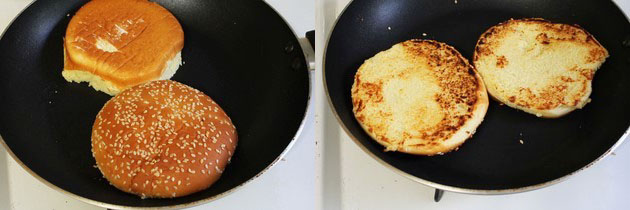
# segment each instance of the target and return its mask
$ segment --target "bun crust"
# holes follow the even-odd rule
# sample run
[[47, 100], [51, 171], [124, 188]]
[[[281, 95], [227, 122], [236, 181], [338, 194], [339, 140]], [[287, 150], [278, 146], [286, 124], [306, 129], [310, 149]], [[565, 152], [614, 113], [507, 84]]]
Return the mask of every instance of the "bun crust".
[[122, 92], [107, 102], [97, 116], [92, 129], [92, 150], [97, 166], [107, 180], [114, 186], [123, 191], [144, 197], [178, 197], [187, 195], [207, 188], [219, 179], [235, 150], [238, 138], [234, 125], [224, 111], [209, 97], [197, 90], [177, 82], [166, 80], [158, 80], [133, 87]]
[[428, 40], [410, 40], [395, 45], [391, 48], [377, 54], [363, 63], [356, 73], [352, 90], [353, 111], [357, 120], [366, 132], [375, 140], [386, 147], [386, 151], [398, 151], [411, 154], [424, 155], [442, 154], [455, 149], [471, 137], [484, 117], [488, 106], [487, 94], [483, 82], [474, 69], [460, 53], [452, 47], [444, 43]]
[[156, 3], [145, 0], [92, 0], [80, 8], [71, 20], [67, 28], [64, 43], [64, 70], [62, 74], [66, 80], [78, 82], [86, 81], [96, 89], [114, 95], [127, 88], [149, 81], [160, 79], [168, 79], [173, 76], [181, 61], [180, 52], [183, 48], [184, 40], [183, 30], [175, 17], [168, 11]]
[[482, 34], [477, 43], [474, 55], [473, 63], [483, 78], [491, 96], [497, 100], [509, 106], [541, 117], [554, 118], [562, 116], [576, 109], [584, 107], [588, 102], [592, 90], [591, 83], [595, 73], [609, 55], [607, 51], [592, 35], [582, 28], [576, 25], [554, 23], [539, 18], [531, 19], [509, 20], [492, 27]]

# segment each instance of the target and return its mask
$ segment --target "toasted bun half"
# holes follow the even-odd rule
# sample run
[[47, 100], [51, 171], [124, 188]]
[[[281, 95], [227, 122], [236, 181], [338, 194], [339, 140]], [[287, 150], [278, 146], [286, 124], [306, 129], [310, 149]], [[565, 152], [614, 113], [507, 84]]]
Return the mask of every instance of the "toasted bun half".
[[183, 84], [168, 80], [158, 80], [127, 89], [108, 101], [96, 117], [92, 131], [92, 152], [99, 170], [112, 185], [123, 191], [144, 197], [156, 197], [160, 198], [184, 196], [207, 188], [219, 179], [234, 152], [238, 140], [236, 130], [229, 117], [212, 99], [201, 92]]
[[420, 155], [432, 155], [445, 153], [457, 148], [467, 139], [471, 137], [484, 118], [488, 105], [487, 93], [483, 83], [475, 70], [459, 52], [447, 44], [428, 40], [410, 40], [395, 45], [391, 48], [377, 54], [363, 63], [356, 73], [351, 93], [355, 117], [366, 132], [375, 140], [386, 147], [385, 151], [396, 151]]
[[64, 69], [61, 75], [69, 82], [88, 82], [94, 89], [113, 95], [127, 88], [149, 81], [160, 79], [170, 79], [175, 73], [181, 62], [181, 51], [183, 47], [184, 39], [183, 31], [177, 19], [168, 11], [156, 3], [145, 0], [92, 0], [79, 9], [68, 25], [64, 42]]
[[482, 34], [477, 43], [474, 55], [473, 63], [481, 75], [491, 96], [497, 100], [509, 106], [541, 117], [554, 118], [562, 116], [576, 109], [584, 107], [588, 101], [592, 90], [591, 82], [596, 71], [609, 55], [606, 49], [590, 34], [579, 26], [555, 23], [540, 19], [522, 19], [518, 20], [509, 20], [492, 27]]

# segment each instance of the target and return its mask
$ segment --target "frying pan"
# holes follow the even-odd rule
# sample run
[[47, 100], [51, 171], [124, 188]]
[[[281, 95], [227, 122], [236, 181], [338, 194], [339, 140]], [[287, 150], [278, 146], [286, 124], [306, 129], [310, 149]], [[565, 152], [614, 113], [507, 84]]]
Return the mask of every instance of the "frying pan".
[[[434, 1], [401, 0], [395, 1], [363, 0], [351, 2], [338, 19], [329, 37], [325, 52], [323, 77], [328, 98], [334, 113], [344, 130], [364, 151], [381, 163], [406, 177], [429, 186], [436, 188], [436, 202], [440, 198], [444, 190], [463, 193], [480, 194], [504, 194], [533, 190], [556, 183], [591, 165], [608, 154], [626, 138], [630, 121], [630, 49], [630, 22], [613, 2], [597, 0], [573, 0], [551, 1], [539, 0], [517, 1], [490, 0]], [[399, 42], [415, 38], [439, 40], [453, 46], [470, 60], [478, 37], [490, 27], [511, 18], [521, 18], [540, 17], [556, 22], [578, 24], [593, 34], [609, 52], [610, 56], [596, 74], [593, 83], [592, 102], [584, 107], [558, 119], [544, 119], [491, 101], [487, 114], [474, 136], [461, 146], [459, 150], [441, 156], [425, 157], [392, 152], [384, 152], [384, 147], [373, 141], [354, 118], [350, 93], [354, 75], [363, 61]], [[524, 144], [518, 142], [522, 139]]]
[[292, 144], [302, 126], [309, 98], [309, 76], [305, 57], [295, 35], [282, 18], [264, 1], [242, 0], [201, 0], [179, 1], [158, 0], [157, 2], [173, 13], [182, 26], [185, 36], [185, 44], [182, 54], [184, 63], [172, 79], [196, 88], [213, 98], [233, 120], [239, 134], [239, 144], [231, 161], [220, 179], [208, 189], [188, 196], [174, 199], [141, 199], [137, 196], [125, 193], [109, 185], [96, 168], [90, 149], [91, 127], [97, 113], [110, 96], [94, 90], [86, 84], [68, 83], [60, 76], [63, 65], [62, 39], [71, 16], [87, 1], [35, 1], [16, 18], [0, 39], [0, 102], [0, 131], [4, 145], [13, 158], [31, 174], [49, 186], [83, 201], [109, 208], [142, 207], [184, 207], [201, 204], [218, 198], [232, 191], [265, 171], [282, 156]]

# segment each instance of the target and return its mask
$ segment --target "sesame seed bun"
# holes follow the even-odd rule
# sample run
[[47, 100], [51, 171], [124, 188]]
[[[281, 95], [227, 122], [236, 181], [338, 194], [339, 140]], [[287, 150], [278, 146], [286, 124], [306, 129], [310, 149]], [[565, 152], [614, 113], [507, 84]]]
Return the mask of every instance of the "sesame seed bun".
[[120, 93], [108, 101], [96, 117], [92, 131], [92, 152], [99, 170], [112, 185], [123, 191], [144, 197], [156, 197], [160, 198], [184, 196], [207, 188], [219, 179], [234, 152], [238, 140], [236, 130], [229, 117], [212, 99], [196, 89], [174, 81], [166, 80], [159, 80], [132, 87]]
[[95, 89], [106, 93], [110, 95], [114, 95], [127, 88], [149, 81], [161, 79], [169, 79], [175, 74], [181, 63], [181, 53], [184, 43], [184, 34], [181, 26], [175, 17], [167, 10], [158, 4], [144, 0], [92, 0], [80, 8], [69, 23], [64, 40], [64, 68], [61, 75], [69, 82], [87, 82]]
[[366, 60], [357, 71], [351, 91], [354, 115], [361, 126], [373, 139], [384, 146], [386, 151], [396, 151], [418, 155], [431, 155], [442, 154], [456, 149], [473, 135], [485, 116], [489, 102], [484, 84], [477, 72], [457, 50], [447, 44], [431, 40], [409, 40], [395, 45], [391, 48], [381, 52]]

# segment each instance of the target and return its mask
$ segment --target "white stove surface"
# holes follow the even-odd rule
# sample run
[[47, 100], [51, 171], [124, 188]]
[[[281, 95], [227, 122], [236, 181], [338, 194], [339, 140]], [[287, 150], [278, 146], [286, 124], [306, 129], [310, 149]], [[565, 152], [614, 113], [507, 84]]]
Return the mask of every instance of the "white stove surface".
[[[544, 209], [630, 209], [630, 144], [627, 140], [611, 155], [593, 166], [558, 184], [534, 191], [508, 195], [471, 195], [446, 192], [439, 204], [433, 201], [434, 189], [405, 178], [379, 163], [364, 152], [351, 140], [338, 124], [329, 107], [322, 85], [321, 65], [319, 65], [317, 71], [315, 96], [318, 100], [316, 107], [316, 129], [317, 195], [317, 209], [369, 210], [374, 209], [435, 209], [439, 210], [486, 209], [521, 209], [525, 210]], [[319, 0], [317, 14], [317, 49], [323, 49], [328, 35], [337, 17], [351, 0]], [[630, 15], [630, 0], [614, 0], [626, 13]], [[317, 63], [321, 64], [323, 51], [317, 52]]]
[[[307, 121], [300, 136], [295, 144], [282, 160], [261, 176], [252, 181], [233, 193], [210, 203], [190, 208], [194, 209], [314, 209], [314, 191], [315, 185], [314, 180], [315, 174], [314, 169], [314, 141], [313, 104], [307, 114]], [[0, 145], [0, 209], [104, 209], [82, 202], [50, 188], [32, 177], [7, 154]], [[265, 0], [280, 13], [293, 29], [298, 37], [303, 37], [306, 32], [314, 29], [315, 17], [314, 0]], [[1, 0], [0, 5], [0, 31], [4, 31], [10, 23], [31, 1], [27, 0]], [[312, 105], [314, 100], [310, 100]]]

